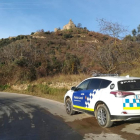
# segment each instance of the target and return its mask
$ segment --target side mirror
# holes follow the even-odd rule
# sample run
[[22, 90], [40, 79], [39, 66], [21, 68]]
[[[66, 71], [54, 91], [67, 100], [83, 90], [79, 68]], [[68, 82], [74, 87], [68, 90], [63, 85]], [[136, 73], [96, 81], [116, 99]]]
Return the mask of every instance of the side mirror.
[[71, 90], [75, 91], [76, 87], [72, 87]]

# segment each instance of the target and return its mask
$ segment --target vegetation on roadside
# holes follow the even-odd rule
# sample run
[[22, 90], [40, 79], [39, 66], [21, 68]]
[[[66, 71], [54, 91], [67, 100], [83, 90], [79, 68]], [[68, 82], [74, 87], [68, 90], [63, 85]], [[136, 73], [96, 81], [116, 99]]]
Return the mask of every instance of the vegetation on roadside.
[[[28, 90], [17, 90], [10, 88], [10, 87], [4, 90], [1, 91], [9, 92], [12, 92], [22, 94], [26, 94], [36, 96], [45, 98], [54, 100], [58, 101], [63, 102], [64, 97], [65, 93], [69, 90], [65, 88], [55, 88], [49, 87], [46, 85], [29, 85], [27, 89]], [[1, 90], [1, 89], [0, 87], [0, 92]]]
[[4, 85], [0, 85], [0, 91], [2, 91], [6, 90], [10, 88], [10, 85], [6, 85], [8, 84]]
[[140, 66], [136, 67], [138, 68], [133, 69], [128, 72], [122, 73], [123, 76], [129, 75], [130, 76], [136, 77], [140, 77]]
[[[121, 26], [117, 23], [108, 22], [108, 21], [101, 19], [99, 23], [101, 27], [101, 33], [90, 31], [86, 27], [82, 28], [80, 24], [76, 29], [63, 30], [59, 30], [55, 32], [45, 31], [43, 29], [36, 32], [32, 32], [31, 35], [20, 35], [16, 37], [11, 37], [4, 39], [0, 39], [0, 91], [10, 91], [14, 90], [11, 85], [21, 85], [25, 84], [29, 86], [27, 86], [26, 90], [21, 90], [17, 92], [50, 98], [59, 98], [61, 95], [61, 100], [67, 89], [69, 89], [72, 84], [68, 83], [73, 81], [77, 83], [91, 75], [93, 72], [104, 73], [117, 73], [123, 75], [128, 74], [132, 76], [140, 76], [139, 70], [140, 52], [140, 25], [132, 31], [132, 36], [128, 35], [121, 39], [120, 36], [126, 29]], [[64, 83], [60, 87], [58, 86], [60, 83]]]
[[[2, 86], [3, 88], [0, 88], [0, 91], [14, 92], [18, 93], [27, 94], [40, 97], [56, 100], [62, 102], [65, 94], [72, 86], [76, 86], [80, 82], [86, 78], [90, 77], [89, 76], [89, 75], [78, 74], [80, 75], [58, 75], [52, 76], [54, 77], [49, 76], [46, 78], [41, 78], [35, 81], [28, 83], [24, 83], [10, 86]], [[7, 87], [5, 88], [3, 87]]]

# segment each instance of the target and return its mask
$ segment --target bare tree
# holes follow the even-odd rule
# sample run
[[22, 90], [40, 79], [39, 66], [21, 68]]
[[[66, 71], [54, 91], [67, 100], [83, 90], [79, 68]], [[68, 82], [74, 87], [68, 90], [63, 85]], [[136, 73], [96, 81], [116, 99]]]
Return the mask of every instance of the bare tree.
[[77, 28], [81, 28], [82, 26], [81, 22], [80, 24], [79, 22], [77, 25]]
[[116, 70], [116, 65], [118, 54], [116, 48], [114, 49], [113, 45], [105, 45], [99, 49], [96, 55], [96, 58], [95, 58], [99, 64], [103, 67], [106, 72], [110, 73], [112, 71]]
[[110, 21], [106, 21], [105, 19], [97, 19], [98, 22], [100, 27], [100, 32], [104, 33], [111, 36], [115, 38], [120, 38], [121, 36], [119, 35], [123, 35], [122, 34], [127, 32], [126, 26], [125, 28], [123, 25], [122, 25], [116, 22], [114, 23]]

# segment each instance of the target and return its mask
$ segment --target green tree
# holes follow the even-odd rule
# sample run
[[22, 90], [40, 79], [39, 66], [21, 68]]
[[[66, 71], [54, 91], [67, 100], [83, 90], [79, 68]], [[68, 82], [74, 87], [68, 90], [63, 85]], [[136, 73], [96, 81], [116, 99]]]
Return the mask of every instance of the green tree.
[[72, 34], [68, 33], [70, 34], [64, 34], [63, 37], [65, 39], [72, 38], [73, 37]]
[[133, 29], [132, 31], [132, 35], [135, 36], [136, 36], [137, 32], [136, 29]]
[[137, 26], [138, 32], [139, 34], [140, 32], [140, 23], [138, 27]]
[[31, 36], [32, 35], [36, 32], [31, 32]]
[[123, 40], [126, 41], [133, 41], [134, 36], [133, 38], [130, 34], [128, 36], [127, 34]]
[[63, 72], [67, 74], [69, 73], [70, 74], [77, 74], [79, 70], [80, 64], [79, 58], [75, 55], [72, 55], [68, 53], [66, 54], [66, 58], [63, 65]]

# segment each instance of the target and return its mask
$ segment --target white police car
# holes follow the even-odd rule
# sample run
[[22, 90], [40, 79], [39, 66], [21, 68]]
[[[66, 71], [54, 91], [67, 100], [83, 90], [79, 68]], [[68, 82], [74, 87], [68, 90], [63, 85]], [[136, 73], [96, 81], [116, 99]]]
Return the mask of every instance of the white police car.
[[95, 116], [98, 121], [98, 124], [103, 127], [111, 127], [114, 121], [129, 120], [136, 119], [140, 119], [140, 78], [136, 77], [132, 77], [126, 76], [127, 77], [111, 76], [103, 76], [101, 77], [92, 77], [85, 80], [81, 82], [78, 86], [74, 87], [73, 87], [66, 93], [64, 97], [64, 101], [66, 108], [66, 110], [67, 114], [71, 115], [75, 113], [75, 111], [80, 111], [89, 113]]

